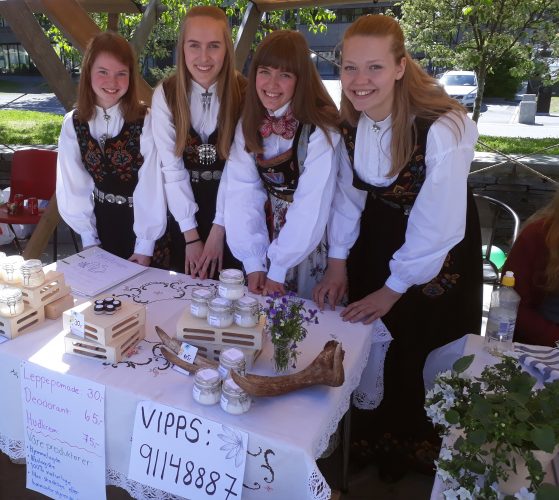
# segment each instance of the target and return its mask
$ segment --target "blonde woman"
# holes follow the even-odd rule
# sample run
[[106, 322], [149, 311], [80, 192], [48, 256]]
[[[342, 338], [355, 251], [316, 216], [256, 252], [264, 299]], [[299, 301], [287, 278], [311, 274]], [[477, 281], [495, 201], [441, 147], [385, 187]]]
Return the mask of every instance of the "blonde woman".
[[222, 176], [225, 161], [228, 156], [236, 124], [240, 115], [245, 83], [244, 78], [235, 71], [233, 46], [227, 18], [218, 7], [202, 6], [191, 8], [183, 21], [177, 45], [177, 69], [175, 74], [166, 80], [155, 89], [152, 102], [153, 136], [161, 160], [168, 207], [176, 222], [172, 224], [172, 269], [201, 278], [212, 277], [223, 267], [240, 267], [226, 246], [223, 216], [224, 180]]
[[505, 264], [503, 272], [509, 270], [515, 273], [515, 288], [521, 297], [516, 324], [514, 340], [530, 344], [554, 346], [559, 339], [559, 190], [551, 202], [529, 219], [514, 244]]

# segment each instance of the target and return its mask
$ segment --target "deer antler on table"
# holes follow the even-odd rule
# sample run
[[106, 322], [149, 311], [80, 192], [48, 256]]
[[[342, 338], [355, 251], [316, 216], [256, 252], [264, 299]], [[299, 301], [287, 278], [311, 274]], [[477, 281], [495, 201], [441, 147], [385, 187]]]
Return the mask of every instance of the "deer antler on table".
[[[296, 373], [280, 376], [262, 376], [250, 374], [242, 376], [235, 372], [231, 372], [232, 378], [244, 391], [253, 396], [272, 396], [284, 394], [313, 385], [324, 385], [335, 387], [343, 385], [345, 378], [343, 366], [344, 353], [341, 343], [330, 339], [325, 345], [323, 349], [306, 368]], [[205, 367], [217, 368], [217, 363], [197, 355], [194, 364], [186, 362], [174, 354], [180, 352], [181, 342], [168, 336], [162, 329], [156, 326], [155, 329], [166, 349], [162, 349], [162, 353], [166, 359], [193, 374], [197, 369]]]

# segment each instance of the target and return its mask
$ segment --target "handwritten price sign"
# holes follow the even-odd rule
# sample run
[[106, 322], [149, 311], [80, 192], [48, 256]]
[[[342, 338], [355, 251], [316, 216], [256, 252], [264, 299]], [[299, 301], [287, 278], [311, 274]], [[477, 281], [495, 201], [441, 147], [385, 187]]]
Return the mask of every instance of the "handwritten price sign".
[[135, 421], [129, 470], [129, 477], [144, 484], [194, 500], [208, 499], [231, 500], [241, 498], [248, 439], [246, 432], [170, 407], [149, 401], [143, 401], [138, 404]]

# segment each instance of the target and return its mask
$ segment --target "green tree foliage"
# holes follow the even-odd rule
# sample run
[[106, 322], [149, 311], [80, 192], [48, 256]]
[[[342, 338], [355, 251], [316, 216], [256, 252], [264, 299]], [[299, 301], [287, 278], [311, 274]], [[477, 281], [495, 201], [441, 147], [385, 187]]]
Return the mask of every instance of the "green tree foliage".
[[473, 119], [478, 120], [487, 74], [495, 72], [498, 63], [505, 57], [515, 56], [515, 66], [509, 69], [513, 76], [528, 76], [534, 67], [533, 56], [542, 47], [559, 49], [559, 39], [556, 26], [559, 19], [559, 2], [555, 0], [405, 0], [402, 4], [402, 23], [410, 48], [414, 52], [423, 52], [435, 65], [475, 70], [478, 77], [478, 95], [474, 106]]

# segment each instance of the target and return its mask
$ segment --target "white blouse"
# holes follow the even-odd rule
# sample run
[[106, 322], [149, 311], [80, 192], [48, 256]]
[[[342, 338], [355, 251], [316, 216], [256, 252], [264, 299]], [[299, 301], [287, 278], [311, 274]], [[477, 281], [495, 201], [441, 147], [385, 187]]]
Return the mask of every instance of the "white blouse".
[[[266, 256], [271, 261], [267, 276], [272, 280], [283, 283], [288, 270], [298, 264], [318, 245], [324, 233], [334, 192], [339, 158], [339, 147], [340, 137], [338, 133], [330, 132], [331, 146], [324, 133], [318, 126], [310, 136], [304, 168], [286, 216], [286, 221], [278, 237], [270, 243], [265, 219], [264, 206], [268, 196], [257, 170], [253, 154], [246, 151], [241, 121], [238, 123], [230, 156], [226, 165], [227, 187], [225, 199], [225, 225], [228, 244], [236, 258], [242, 261], [247, 273], [266, 270]], [[275, 157], [291, 148], [294, 139], [287, 140], [280, 136], [272, 134], [263, 140], [265, 159]], [[275, 116], [281, 116], [287, 112], [289, 103], [275, 112]]]
[[[445, 115], [434, 122], [428, 131], [425, 157], [426, 178], [410, 213], [404, 243], [393, 255], [389, 265], [391, 273], [385, 284], [394, 291], [404, 293], [410, 286], [428, 282], [439, 273], [448, 251], [463, 239], [465, 233], [467, 180], [478, 134], [476, 123], [464, 116], [464, 125], [458, 124], [458, 128], [462, 131], [460, 139], [455, 135], [456, 129], [451, 123], [452, 117]], [[347, 151], [343, 148], [337, 186], [328, 227], [329, 245], [329, 257], [345, 259], [358, 236], [360, 219], [366, 200], [366, 192], [352, 187], [353, 176]], [[381, 122], [375, 122], [362, 112], [358, 125], [355, 143], [355, 170], [363, 181], [376, 186], [389, 186], [398, 176], [387, 178], [391, 163], [390, 145], [391, 137], [391, 116]], [[381, 129], [374, 132], [375, 124]]]
[[[94, 181], [83, 165], [81, 154], [73, 122], [73, 110], [65, 114], [58, 145], [57, 175], [56, 192], [59, 213], [66, 223], [81, 237], [83, 246], [98, 245], [100, 241], [97, 234], [93, 195]], [[162, 176], [151, 174], [151, 188], [142, 185], [142, 178], [157, 167], [158, 161], [151, 132], [151, 116], [149, 112], [145, 117], [144, 124], [140, 138], [140, 149], [144, 162], [138, 173], [139, 181], [133, 193], [134, 203], [134, 230], [136, 234], [135, 252], [148, 256], [152, 255], [155, 242], [163, 233], [165, 229], [166, 209], [161, 210], [161, 204], [165, 202], [164, 198], [158, 199], [163, 193], [162, 189], [157, 189], [158, 185], [162, 186]], [[95, 107], [95, 115], [88, 123], [92, 137], [97, 140], [105, 133], [111, 139], [119, 134], [124, 124], [124, 119], [118, 104], [104, 111], [101, 107]], [[154, 204], [148, 210], [142, 210], [138, 201], [145, 199]], [[109, 116], [109, 121], [104, 118], [105, 114]]]
[[[160, 158], [164, 181], [164, 188], [169, 209], [183, 232], [197, 227], [195, 216], [198, 209], [191, 186], [189, 173], [184, 164], [183, 157], [175, 155], [175, 147], [176, 135], [172, 113], [167, 103], [162, 85], [158, 85], [154, 92], [152, 100], [153, 128], [153, 135]], [[192, 126], [200, 135], [205, 142], [216, 128], [220, 104], [217, 94], [217, 83], [212, 85], [208, 90], [212, 95], [209, 104], [204, 109], [202, 95], [206, 90], [201, 86], [192, 80], [189, 102]], [[223, 225], [225, 179], [223, 175], [218, 190], [215, 217], [213, 223]]]

